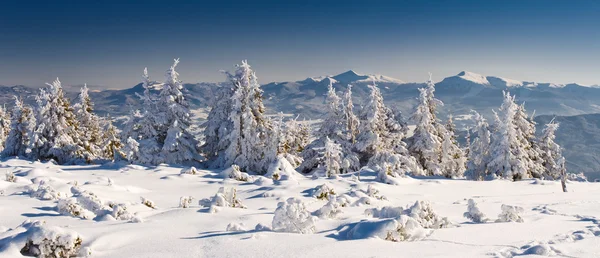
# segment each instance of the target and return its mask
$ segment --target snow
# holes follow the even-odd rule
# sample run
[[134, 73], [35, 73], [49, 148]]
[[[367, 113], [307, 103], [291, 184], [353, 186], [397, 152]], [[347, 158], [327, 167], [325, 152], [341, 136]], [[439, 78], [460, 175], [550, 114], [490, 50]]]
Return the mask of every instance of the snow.
[[334, 83], [387, 83], [404, 84], [405, 82], [401, 80], [387, 76], [379, 74], [367, 74], [365, 75], [359, 74], [352, 70], [350, 70], [334, 76], [331, 75], [327, 76], [310, 77], [300, 82], [327, 82], [331, 81]]
[[[20, 252], [29, 237], [36, 238], [30, 224], [23, 224], [27, 219], [45, 221], [43, 232], [49, 232], [64, 244], [73, 246], [81, 238], [80, 256], [90, 253], [92, 257], [396, 257], [513, 257], [524, 256], [599, 257], [600, 247], [600, 183], [568, 182], [569, 192], [564, 194], [558, 181], [547, 181], [543, 184], [532, 184], [533, 180], [514, 182], [505, 180], [477, 181], [402, 177], [397, 179], [398, 186], [376, 182], [376, 172], [363, 170], [358, 181], [355, 174], [342, 174], [336, 179], [316, 178], [298, 175], [294, 181], [278, 181], [255, 175], [259, 184], [220, 178], [220, 170], [197, 169], [199, 173], [180, 175], [182, 168], [162, 165], [157, 167], [128, 166], [62, 166], [16, 159], [3, 160], [1, 170], [13, 172], [18, 179], [15, 183], [0, 180], [0, 218], [0, 257], [22, 257]], [[29, 186], [38, 186], [41, 181], [61, 193], [62, 205], [78, 202], [81, 208], [92, 211], [97, 203], [100, 208], [111, 205], [110, 215], [130, 217], [125, 220], [114, 220], [107, 216], [85, 219], [58, 213], [58, 200], [41, 200], [25, 194]], [[270, 229], [279, 202], [288, 203], [285, 210], [307, 226], [304, 234], [277, 232], [282, 228]], [[446, 217], [454, 226], [448, 228], [426, 229], [406, 213], [418, 201], [422, 201], [415, 213], [433, 211], [441, 218]], [[188, 202], [189, 196], [198, 201], [219, 193], [231, 206], [232, 189], [236, 189], [235, 196], [246, 208], [220, 207], [218, 213], [211, 213], [196, 202]], [[503, 206], [522, 207], [521, 222], [494, 223]], [[476, 201], [478, 209], [491, 220], [486, 223], [475, 224], [463, 216], [468, 207], [468, 199]], [[314, 189], [325, 183], [335, 190], [335, 198], [320, 200], [312, 196]], [[141, 196], [155, 203], [155, 209], [149, 208], [140, 201]], [[188, 208], [179, 208], [183, 196], [187, 204]], [[36, 173], [22, 173], [36, 169]]]
[[490, 83], [485, 76], [478, 74], [466, 71], [462, 71], [457, 75], [458, 77], [463, 79], [469, 81], [479, 84], [486, 85], [490, 85]]

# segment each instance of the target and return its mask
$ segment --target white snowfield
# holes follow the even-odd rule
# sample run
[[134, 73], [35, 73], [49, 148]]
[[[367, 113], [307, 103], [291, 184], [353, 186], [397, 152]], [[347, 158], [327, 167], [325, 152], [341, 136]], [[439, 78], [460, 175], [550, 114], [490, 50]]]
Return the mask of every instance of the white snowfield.
[[[310, 178], [296, 173], [287, 181], [277, 181], [254, 175], [253, 183], [221, 178], [219, 171], [163, 166], [149, 168], [138, 166], [59, 166], [51, 164], [11, 159], [0, 163], [0, 173], [13, 172], [12, 183], [0, 178], [0, 257], [20, 257], [29, 232], [40, 242], [45, 235], [71, 232], [61, 238], [65, 245], [78, 243], [77, 233], [81, 240], [79, 256], [102, 257], [515, 257], [600, 257], [600, 183], [569, 182], [569, 193], [563, 193], [559, 182], [526, 180], [519, 182], [500, 180], [479, 182], [460, 180], [400, 178], [395, 186], [376, 182], [376, 173], [362, 172], [359, 182], [356, 174], [341, 175], [336, 179]], [[131, 216], [116, 221], [111, 215], [93, 217], [93, 213], [85, 219], [59, 213], [53, 196], [78, 200], [73, 195], [85, 192], [89, 200], [100, 200], [104, 203], [125, 204]], [[446, 217], [453, 225], [437, 229], [420, 227], [407, 211], [416, 201], [428, 201], [439, 218]], [[303, 234], [272, 231], [274, 213], [280, 202], [285, 202], [290, 197], [297, 198], [278, 211], [278, 217], [303, 215]], [[523, 210], [518, 216], [525, 222], [495, 222], [503, 204], [512, 205], [505, 210]], [[469, 198], [474, 200], [479, 211], [472, 207], [471, 212], [486, 216], [486, 222], [476, 224], [462, 215], [467, 211]], [[236, 206], [246, 208], [214, 207], [214, 212], [198, 203], [229, 203], [232, 193]], [[38, 228], [27, 231], [27, 224], [19, 227], [26, 220], [45, 221], [45, 226], [57, 229]], [[396, 234], [394, 229], [404, 226], [406, 235]], [[302, 212], [298, 199], [314, 217]], [[37, 188], [41, 181], [43, 191], [27, 192], [33, 187]], [[94, 203], [81, 202], [82, 206], [92, 209]], [[406, 236], [408, 241], [386, 241], [396, 239]], [[286, 227], [297, 226], [290, 220]], [[319, 193], [314, 192], [321, 185]]]

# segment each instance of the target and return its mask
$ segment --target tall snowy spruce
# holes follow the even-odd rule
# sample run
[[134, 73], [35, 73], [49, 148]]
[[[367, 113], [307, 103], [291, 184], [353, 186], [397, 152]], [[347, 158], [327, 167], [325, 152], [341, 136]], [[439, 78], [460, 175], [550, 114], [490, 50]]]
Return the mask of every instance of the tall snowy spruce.
[[138, 95], [142, 101], [142, 112], [133, 112], [121, 137], [125, 143], [125, 155], [130, 157], [130, 161], [139, 163], [156, 165], [161, 163], [180, 164], [198, 159], [197, 142], [189, 130], [191, 122], [191, 117], [183, 86], [175, 69], [179, 62], [177, 58], [166, 74], [166, 78], [158, 95], [150, 91], [156, 84], [150, 80], [146, 68], [143, 74], [143, 83], [144, 91], [143, 95]]
[[540, 141], [540, 147], [541, 157], [545, 169], [544, 174], [544, 178], [555, 180], [562, 177], [566, 170], [564, 162], [564, 158], [562, 155], [562, 150], [560, 146], [555, 142], [555, 133], [559, 126], [559, 124], [553, 121], [545, 125]]
[[198, 159], [197, 142], [189, 130], [191, 123], [191, 114], [189, 109], [189, 105], [183, 93], [184, 89], [178, 74], [175, 69], [180, 60], [175, 58], [173, 66], [167, 71], [166, 80], [159, 95], [158, 107], [165, 110], [159, 113], [165, 116], [157, 120], [166, 122], [157, 129], [161, 130], [159, 134], [159, 144], [162, 140], [162, 155], [167, 163], [174, 164], [180, 164]]
[[472, 111], [472, 118], [474, 125], [473, 130], [475, 137], [469, 144], [468, 159], [466, 177], [472, 180], [483, 180], [487, 173], [487, 164], [490, 159], [490, 153], [489, 153], [491, 141], [491, 136], [488, 124], [484, 118], [480, 114], [475, 111]]
[[103, 142], [102, 137], [102, 129], [100, 123], [100, 119], [93, 111], [93, 107], [94, 105], [89, 95], [89, 91], [86, 84], [83, 86], [78, 97], [79, 102], [73, 106], [76, 118], [78, 120], [79, 124], [80, 139], [83, 145], [84, 151], [83, 155], [87, 162], [89, 162], [98, 159], [102, 156], [102, 146]]
[[229, 117], [231, 110], [232, 97], [234, 92], [233, 86], [228, 84], [217, 88], [213, 94], [210, 105], [212, 107], [209, 113], [206, 121], [203, 125], [204, 129], [203, 133], [204, 139], [204, 144], [199, 148], [209, 162], [211, 167], [215, 168], [224, 167], [225, 163], [224, 153], [230, 143], [228, 136], [232, 127], [232, 123]]
[[[336, 93], [332, 83], [330, 82], [326, 96], [325, 102], [327, 106], [326, 114], [317, 133], [317, 138], [307, 146], [301, 154], [304, 160], [298, 169], [304, 173], [309, 173], [313, 171], [324, 169], [324, 157], [325, 143], [328, 138], [341, 146], [342, 158], [341, 173], [346, 173], [350, 171], [357, 171], [360, 167], [360, 163], [358, 155], [353, 150], [353, 145], [351, 141], [353, 133], [347, 130], [353, 126], [348, 127], [348, 122], [355, 118], [347, 116], [353, 107], [351, 102], [346, 102], [346, 105], [343, 105], [342, 100]], [[351, 91], [349, 91], [346, 100], [351, 99]]]
[[273, 130], [271, 122], [265, 115], [265, 110], [262, 100], [262, 91], [255, 75], [247, 61], [242, 61], [242, 64], [238, 65], [235, 74], [230, 74], [229, 76], [234, 88], [234, 92], [231, 99], [231, 110], [229, 116], [231, 123], [231, 129], [226, 137], [229, 145], [224, 152], [224, 166], [226, 167], [235, 164], [247, 171], [253, 171], [259, 173], [266, 173], [272, 157], [265, 157], [269, 140], [269, 133]]
[[123, 160], [127, 155], [123, 152], [124, 146], [120, 139], [120, 136], [118, 132], [116, 127], [114, 126], [110, 117], [106, 117], [108, 118], [103, 119], [101, 127], [103, 132], [101, 137], [102, 141], [101, 148], [101, 155], [106, 159], [114, 161], [118, 161]]
[[31, 149], [30, 155], [33, 160], [43, 160], [54, 159], [60, 164], [77, 162], [83, 159], [85, 150], [82, 143], [79, 122], [76, 118], [73, 108], [65, 96], [58, 77], [52, 84], [47, 84], [48, 88], [40, 90], [39, 94], [36, 98], [38, 106], [36, 116], [37, 124], [32, 136], [29, 148]]
[[496, 131], [493, 135], [490, 150], [491, 159], [487, 166], [488, 172], [490, 177], [501, 177], [516, 180], [530, 178], [530, 169], [533, 162], [530, 158], [527, 148], [531, 147], [525, 142], [515, 120], [519, 107], [515, 102], [515, 97], [511, 96], [509, 92], [503, 92], [504, 96], [504, 100], [499, 110], [494, 112], [495, 116], [495, 127]]
[[341, 169], [342, 157], [342, 151], [341, 146], [328, 138], [327, 137], [325, 141], [324, 154], [324, 165], [325, 175], [330, 178], [334, 178], [338, 175]]
[[10, 130], [11, 119], [10, 115], [3, 106], [0, 106], [0, 152], [5, 146], [6, 140]]
[[455, 137], [452, 132], [449, 132], [444, 125], [439, 122], [436, 115], [438, 105], [444, 104], [434, 96], [435, 86], [430, 76], [426, 87], [420, 89], [419, 104], [411, 119], [417, 124], [413, 135], [409, 140], [409, 149], [412, 154], [424, 169], [427, 176], [433, 176], [460, 177], [464, 172], [464, 158], [459, 148], [453, 138]]
[[15, 96], [15, 104], [13, 108], [10, 124], [10, 129], [7, 136], [4, 149], [0, 155], [4, 157], [17, 156], [25, 157], [28, 153], [28, 150], [32, 134], [35, 129], [36, 121], [32, 108], [23, 103], [23, 101]]
[[525, 148], [528, 158], [528, 173], [530, 177], [537, 178], [543, 178], [544, 174], [544, 170], [543, 161], [541, 157], [541, 151], [535, 134], [536, 130], [536, 124], [531, 117], [527, 114], [525, 109], [524, 104], [518, 106], [514, 121], [517, 129], [518, 134], [517, 135], [522, 145], [526, 146]]
[[451, 114], [447, 123], [441, 131], [442, 135], [442, 142], [441, 161], [440, 165], [442, 170], [443, 175], [449, 178], [462, 178], [466, 169], [466, 159], [465, 155], [463, 151], [459, 146], [456, 140], [455, 131], [455, 127]]
[[386, 174], [393, 177], [407, 173], [422, 174], [420, 167], [414, 158], [409, 153], [403, 140], [405, 131], [396, 119], [393, 112], [389, 108], [385, 106], [380, 90], [376, 85], [369, 85], [370, 91], [369, 99], [362, 111], [360, 118], [360, 125], [355, 146], [360, 154], [362, 163], [377, 171], [385, 171]]
[[360, 123], [358, 117], [354, 113], [354, 105], [352, 99], [352, 85], [348, 85], [347, 89], [344, 95], [343, 103], [344, 107], [343, 109], [344, 115], [346, 122], [346, 129], [347, 139], [349, 139], [350, 143], [355, 144], [356, 142], [356, 138], [359, 132], [359, 127]]

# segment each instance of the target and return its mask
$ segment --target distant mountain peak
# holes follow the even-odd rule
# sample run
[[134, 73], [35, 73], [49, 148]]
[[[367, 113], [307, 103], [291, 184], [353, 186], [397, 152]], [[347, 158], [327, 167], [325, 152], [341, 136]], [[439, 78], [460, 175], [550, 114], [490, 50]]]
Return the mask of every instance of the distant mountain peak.
[[348, 70], [348, 71], [332, 76], [327, 76], [311, 77], [299, 82], [320, 82], [327, 79], [333, 81], [333, 83], [366, 83], [370, 82], [379, 83], [390, 83], [403, 84], [404, 82], [400, 80], [390, 77], [382, 75], [377, 74], [363, 75], [358, 73], [353, 70]]

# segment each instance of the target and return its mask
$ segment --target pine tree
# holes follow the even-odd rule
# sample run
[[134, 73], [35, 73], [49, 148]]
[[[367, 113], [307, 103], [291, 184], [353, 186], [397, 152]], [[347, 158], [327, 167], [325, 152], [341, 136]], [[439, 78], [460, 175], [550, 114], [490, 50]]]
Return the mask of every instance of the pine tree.
[[317, 138], [306, 147], [302, 153], [303, 161], [299, 168], [301, 172], [308, 173], [321, 166], [324, 161], [324, 152], [322, 151], [328, 138], [341, 146], [342, 150], [342, 162], [341, 166], [342, 173], [359, 170], [360, 166], [359, 157], [353, 150], [353, 145], [349, 138], [347, 121], [344, 111], [345, 108], [340, 97], [336, 93], [331, 81], [328, 86], [328, 90], [325, 101], [327, 105], [326, 115], [317, 133]]
[[490, 152], [491, 136], [487, 122], [480, 114], [475, 111], [472, 111], [472, 119], [475, 125], [474, 130], [476, 136], [469, 146], [467, 169], [467, 177], [473, 180], [482, 180], [487, 174], [487, 164], [490, 159]]
[[167, 163], [179, 164], [197, 159], [197, 142], [189, 130], [191, 123], [191, 114], [189, 110], [189, 105], [183, 93], [184, 89], [182, 84], [178, 77], [179, 75], [175, 69], [180, 59], [175, 59], [173, 64], [166, 74], [166, 80], [161, 91], [159, 97], [158, 106], [164, 110], [159, 113], [164, 114], [166, 120], [165, 123], [158, 127], [159, 131], [159, 143], [162, 143], [162, 155]]
[[440, 165], [443, 175], [448, 178], [458, 178], [463, 177], [464, 173], [466, 169], [466, 158], [462, 149], [458, 145], [455, 134], [455, 128], [451, 114], [448, 121], [443, 131], [442, 140], [441, 162]]
[[102, 156], [107, 159], [117, 161], [124, 159], [126, 155], [122, 150], [124, 147], [120, 139], [118, 134], [117, 129], [112, 123], [112, 118], [108, 117], [103, 120], [103, 133], [101, 137], [102, 141]]
[[339, 174], [341, 170], [342, 156], [342, 149], [340, 145], [331, 140], [327, 137], [325, 141], [324, 156], [324, 168], [326, 176], [330, 178], [335, 177]]
[[442, 175], [443, 171], [440, 166], [442, 145], [443, 139], [440, 130], [444, 128], [437, 120], [436, 115], [436, 106], [441, 102], [434, 97], [435, 86], [431, 78], [427, 82], [427, 87], [419, 89], [420, 93], [419, 100], [419, 104], [411, 119], [417, 124], [413, 135], [409, 141], [409, 150], [419, 163], [425, 170], [426, 175]]
[[237, 66], [237, 70], [234, 74], [229, 76], [234, 86], [234, 92], [232, 97], [231, 110], [229, 118], [232, 123], [232, 128], [227, 137], [230, 144], [224, 152], [225, 164], [226, 167], [235, 164], [245, 170], [254, 171], [260, 173], [265, 173], [272, 160], [267, 160], [263, 159], [268, 139], [268, 134], [273, 129], [270, 121], [264, 114], [265, 110], [262, 101], [262, 91], [257, 81], [257, 77], [246, 61], [242, 61], [242, 64]]
[[492, 176], [502, 177], [514, 180], [529, 178], [529, 164], [531, 161], [527, 152], [527, 147], [520, 137], [518, 128], [515, 122], [515, 118], [517, 114], [519, 107], [515, 102], [515, 97], [510, 95], [510, 93], [505, 91], [503, 103], [498, 112], [494, 112], [496, 124], [496, 130], [490, 148], [490, 161], [487, 165], [488, 172]]
[[350, 143], [355, 144], [356, 142], [356, 138], [358, 134], [359, 130], [359, 120], [355, 114], [353, 110], [354, 106], [352, 99], [352, 85], [348, 85], [347, 91], [344, 95], [344, 116], [346, 120], [346, 125], [347, 139], [349, 139]]
[[[151, 91], [151, 88], [156, 84], [150, 80], [147, 69], [145, 68], [142, 76], [143, 80], [143, 85], [144, 90], [143, 95], [137, 94], [142, 101], [142, 109], [141, 116], [138, 123], [136, 132], [137, 138], [131, 138], [139, 144], [138, 154], [134, 156], [138, 160], [129, 160], [143, 164], [159, 164], [165, 162], [165, 158], [162, 152], [162, 146], [167, 133], [160, 134], [164, 129], [166, 122], [166, 114], [160, 110], [158, 106], [159, 96]], [[124, 136], [130, 137], [134, 135], [129, 134]], [[130, 118], [135, 120], [135, 117]]]
[[10, 129], [5, 143], [5, 147], [2, 152], [2, 157], [19, 156], [26, 156], [32, 134], [35, 129], [36, 121], [32, 108], [23, 103], [22, 100], [15, 96], [15, 105], [14, 105], [11, 118]]
[[544, 170], [543, 161], [541, 157], [541, 151], [539, 146], [535, 135], [536, 129], [536, 124], [531, 117], [528, 116], [524, 107], [524, 103], [518, 106], [514, 121], [517, 128], [517, 135], [522, 145], [524, 146], [528, 156], [527, 163], [529, 177], [538, 178], [543, 178]]
[[555, 141], [555, 133], [559, 126], [559, 124], [552, 121], [546, 125], [541, 135], [540, 144], [541, 157], [545, 169], [544, 176], [546, 178], [555, 180], [561, 177], [565, 169], [564, 166], [564, 159], [561, 148]]
[[79, 123], [79, 129], [80, 138], [82, 142], [84, 150], [84, 157], [88, 163], [99, 158], [101, 155], [102, 142], [100, 120], [98, 116], [93, 111], [93, 107], [94, 105], [89, 95], [87, 84], [81, 89], [79, 97], [78, 96], [79, 102], [73, 106], [75, 111], [75, 115]]
[[385, 106], [380, 90], [376, 85], [369, 85], [371, 92], [369, 99], [361, 114], [360, 127], [355, 146], [361, 155], [361, 160], [368, 166], [376, 170], [386, 169], [387, 170], [392, 170], [393, 174], [404, 174], [408, 172], [416, 174], [420, 174], [421, 170], [414, 158], [410, 156], [405, 144], [402, 140], [404, 139], [404, 131], [402, 127], [396, 119], [393, 112]]
[[0, 106], [0, 151], [2, 151], [5, 146], [6, 140], [10, 131], [11, 118], [8, 112], [6, 112], [5, 108], [2, 106]]
[[68, 100], [64, 95], [61, 83], [58, 78], [51, 84], [46, 84], [50, 87], [46, 89], [41, 89], [39, 94], [36, 98], [38, 105], [38, 110], [36, 118], [37, 124], [30, 142], [31, 158], [44, 160], [49, 159], [53, 159], [61, 164], [76, 161], [83, 158], [84, 150], [79, 130], [79, 123], [75, 116], [74, 111]]
[[233, 87], [229, 85], [225, 86], [219, 87], [213, 95], [214, 97], [211, 102], [211, 108], [206, 121], [203, 125], [204, 129], [203, 133], [204, 137], [204, 143], [201, 147], [201, 151], [210, 162], [211, 167], [215, 167], [216, 168], [225, 166], [224, 152], [230, 144], [228, 136], [232, 127], [232, 123], [229, 117], [231, 110], [231, 101], [233, 94]]

